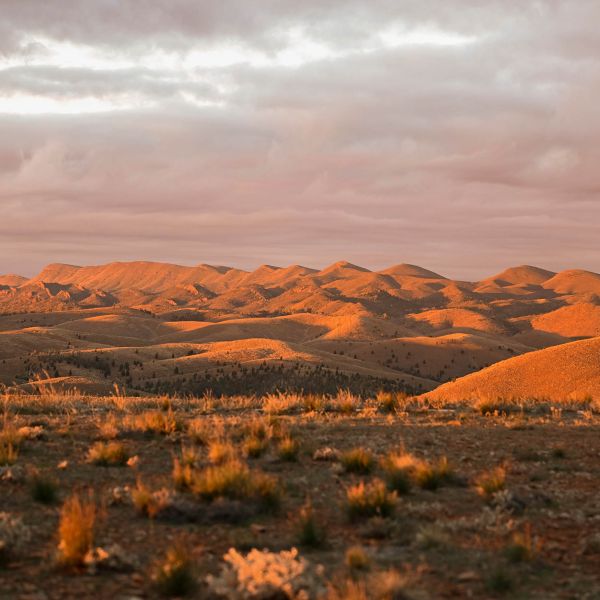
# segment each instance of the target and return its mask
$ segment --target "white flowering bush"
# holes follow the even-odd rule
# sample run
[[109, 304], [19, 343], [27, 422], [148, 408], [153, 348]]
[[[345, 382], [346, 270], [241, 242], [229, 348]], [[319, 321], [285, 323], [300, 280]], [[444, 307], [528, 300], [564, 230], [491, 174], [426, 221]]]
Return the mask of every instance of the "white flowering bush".
[[317, 597], [324, 591], [323, 570], [321, 566], [313, 567], [304, 558], [300, 557], [297, 548], [276, 553], [263, 550], [253, 549], [245, 557], [232, 547], [224, 556], [225, 564], [220, 575], [216, 577], [209, 576], [207, 582], [212, 591], [219, 596], [231, 600], [267, 600], [285, 598], [291, 600], [311, 600]]

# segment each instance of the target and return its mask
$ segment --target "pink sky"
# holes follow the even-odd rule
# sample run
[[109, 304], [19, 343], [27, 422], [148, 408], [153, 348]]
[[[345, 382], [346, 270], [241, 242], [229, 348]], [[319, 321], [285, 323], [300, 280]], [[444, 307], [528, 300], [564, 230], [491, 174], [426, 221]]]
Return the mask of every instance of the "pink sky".
[[600, 101], [600, 3], [595, 0], [401, 1], [282, 0], [200, 2], [177, 0], [147, 2], [95, 0], [3, 0], [0, 24], [0, 272], [32, 274], [49, 262], [84, 264], [133, 259], [160, 260], [185, 264], [210, 263], [253, 268], [263, 263], [323, 266], [342, 258], [374, 269], [409, 261], [452, 277], [477, 279], [513, 264], [529, 263], [556, 270], [574, 267], [600, 271]]

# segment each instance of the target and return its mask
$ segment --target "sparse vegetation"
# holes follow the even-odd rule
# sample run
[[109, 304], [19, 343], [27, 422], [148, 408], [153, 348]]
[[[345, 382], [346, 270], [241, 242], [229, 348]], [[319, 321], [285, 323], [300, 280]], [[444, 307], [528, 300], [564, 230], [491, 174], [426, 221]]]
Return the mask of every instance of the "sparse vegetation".
[[475, 483], [476, 489], [480, 496], [489, 501], [498, 492], [505, 489], [506, 479], [506, 471], [504, 467], [500, 466], [489, 471], [483, 472], [476, 478]]
[[311, 503], [309, 499], [300, 510], [297, 521], [297, 536], [299, 545], [304, 547], [313, 548], [317, 548], [322, 547], [325, 541], [325, 531], [318, 521]]
[[76, 494], [66, 500], [60, 512], [59, 531], [58, 560], [61, 565], [72, 567], [81, 565], [85, 556], [92, 548], [94, 540], [97, 515], [97, 507], [92, 497], [85, 498]]
[[280, 459], [284, 461], [293, 462], [298, 460], [298, 456], [300, 448], [300, 446], [297, 440], [289, 436], [285, 436], [279, 443], [277, 449], [277, 454]]
[[346, 510], [351, 520], [376, 516], [387, 517], [392, 515], [396, 505], [397, 497], [395, 492], [390, 492], [383, 481], [379, 480], [375, 480], [366, 484], [362, 482], [348, 488], [346, 493], [347, 497]]
[[[104, 596], [115, 580], [115, 571], [131, 571], [123, 577], [135, 596], [186, 594], [186, 569], [179, 571], [176, 564], [188, 564], [196, 586], [189, 596], [213, 593], [206, 576], [225, 581], [213, 556], [232, 546], [237, 549], [236, 565], [260, 569], [246, 581], [237, 567], [227, 570], [246, 585], [262, 585], [269, 579], [260, 565], [281, 564], [283, 569], [303, 568], [318, 598], [357, 598], [388, 600], [395, 597], [437, 597], [440, 589], [459, 589], [474, 596], [537, 597], [549, 584], [560, 588], [559, 577], [573, 577], [586, 593], [600, 552], [594, 531], [577, 520], [582, 503], [593, 502], [594, 465], [592, 452], [599, 416], [566, 411], [560, 416], [527, 414], [528, 428], [516, 431], [504, 427], [506, 416], [484, 417], [472, 410], [435, 411], [405, 403], [390, 417], [373, 398], [363, 400], [347, 419], [338, 411], [291, 411], [263, 417], [260, 397], [160, 399], [150, 397], [106, 399], [48, 394], [44, 399], [12, 400], [7, 438], [18, 441], [21, 450], [16, 463], [0, 467], [0, 509], [23, 527], [0, 525], [0, 558], [8, 567], [0, 578], [0, 597], [6, 580], [14, 588], [25, 574], [42, 586], [36, 570], [49, 549], [61, 544], [55, 558], [65, 569], [47, 569], [45, 577], [53, 587], [67, 583], [84, 598], [93, 585]], [[167, 437], [141, 435], [127, 423], [143, 413], [171, 413], [182, 427]], [[102, 470], [86, 465], [86, 448], [96, 448], [103, 464], [110, 444], [121, 444], [137, 461], [135, 468]], [[511, 486], [490, 465], [491, 451], [504, 439], [511, 440], [504, 455], [524, 457], [511, 472]], [[96, 501], [83, 491], [63, 504], [57, 536], [55, 510], [35, 503], [54, 503], [86, 484], [94, 486]], [[185, 529], [189, 564], [166, 552]], [[107, 422], [113, 410], [120, 434], [96, 438], [100, 422]], [[565, 515], [553, 521], [554, 533], [545, 542], [545, 515], [557, 515]], [[246, 460], [248, 439], [268, 450]], [[402, 572], [386, 572], [391, 556], [402, 556]], [[273, 550], [294, 544], [302, 550], [294, 558]], [[568, 448], [568, 462], [553, 458], [553, 448]], [[539, 563], [547, 566], [544, 586], [533, 572]], [[430, 490], [456, 484], [448, 493], [431, 494]], [[540, 474], [545, 475], [542, 487], [531, 484]], [[93, 577], [72, 577], [77, 573], [95, 573]], [[572, 466], [578, 477], [565, 476]], [[448, 465], [461, 465], [457, 475]], [[252, 550], [270, 547], [269, 554]], [[474, 489], [487, 500], [482, 504]], [[543, 446], [551, 433], [551, 446]], [[101, 510], [103, 527], [97, 527]]]
[[122, 466], [126, 465], [129, 458], [129, 454], [123, 444], [119, 442], [110, 442], [106, 443], [102, 442], [98, 442], [90, 448], [88, 455], [88, 461], [93, 464], [101, 466]]
[[340, 458], [341, 463], [347, 473], [368, 474], [373, 470], [375, 463], [373, 455], [371, 452], [361, 447], [350, 450], [342, 454]]
[[191, 551], [186, 542], [180, 539], [175, 544], [168, 548], [164, 559], [156, 563], [151, 576], [153, 582], [160, 595], [170, 598], [181, 597], [186, 597], [192, 594], [197, 588], [197, 578], [195, 564]]

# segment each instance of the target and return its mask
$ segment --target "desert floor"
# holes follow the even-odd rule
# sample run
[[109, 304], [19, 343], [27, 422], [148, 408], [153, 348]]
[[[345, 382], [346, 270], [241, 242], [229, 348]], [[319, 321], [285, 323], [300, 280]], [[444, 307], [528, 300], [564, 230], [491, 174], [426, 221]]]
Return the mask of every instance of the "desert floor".
[[[548, 407], [497, 413], [493, 407], [429, 409], [387, 396], [365, 401], [344, 394], [332, 399], [289, 395], [254, 398], [209, 399], [37, 397], [5, 396], [0, 444], [5, 456], [0, 471], [0, 540], [1, 544], [0, 597], [8, 599], [109, 598], [152, 598], [175, 593], [159, 574], [169, 546], [184, 548], [186, 571], [198, 584], [182, 588], [196, 598], [215, 597], [206, 579], [222, 572], [224, 554], [232, 547], [244, 555], [255, 547], [276, 553], [296, 547], [317, 583], [311, 593], [330, 598], [600, 598], [600, 416], [592, 411]], [[74, 494], [97, 507], [93, 539], [88, 540], [87, 549], [99, 547], [108, 551], [104, 561], [98, 552], [66, 564], [59, 550], [59, 520], [65, 501]], [[209, 471], [233, 464], [273, 477], [256, 493], [235, 483], [221, 493], [199, 492]], [[363, 508], [349, 513], [347, 490], [364, 481], [367, 490], [353, 489]], [[379, 480], [388, 485], [381, 502], [367, 498], [370, 484]], [[96, 465], [89, 449], [96, 445], [96, 454], [117, 466]], [[390, 466], [395, 459], [398, 493], [394, 496]], [[182, 468], [174, 479], [174, 462]], [[368, 452], [347, 454], [358, 447]], [[101, 453], [109, 444], [115, 452]]]

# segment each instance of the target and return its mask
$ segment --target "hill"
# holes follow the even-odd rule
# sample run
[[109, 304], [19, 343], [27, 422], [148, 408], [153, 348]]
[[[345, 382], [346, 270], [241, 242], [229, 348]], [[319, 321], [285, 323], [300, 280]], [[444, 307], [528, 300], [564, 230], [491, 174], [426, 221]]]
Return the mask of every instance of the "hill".
[[443, 385], [427, 395], [431, 400], [458, 401], [537, 398], [555, 401], [563, 401], [567, 399], [582, 399], [587, 396], [600, 397], [600, 337], [587, 340], [577, 341], [537, 351], [503, 361], [477, 372]]

